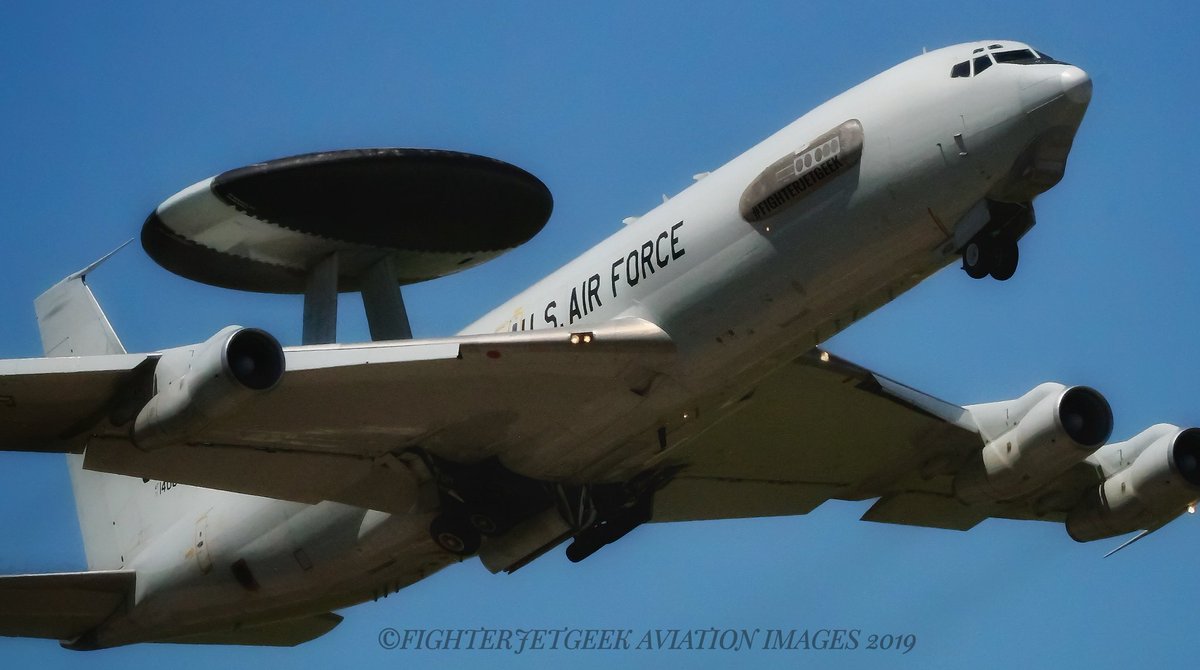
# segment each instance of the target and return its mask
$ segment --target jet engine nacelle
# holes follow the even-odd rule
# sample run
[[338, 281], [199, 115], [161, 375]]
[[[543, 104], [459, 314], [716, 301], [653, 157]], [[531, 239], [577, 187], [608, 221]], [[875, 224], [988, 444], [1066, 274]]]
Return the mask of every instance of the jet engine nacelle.
[[282, 348], [276, 339], [268, 333], [258, 329], [229, 326], [202, 344], [164, 351], [157, 362], [154, 373], [154, 395], [140, 411], [133, 424], [132, 439], [138, 447], [147, 450], [184, 442], [213, 419], [228, 412], [248, 397], [268, 391], [277, 385], [284, 373], [285, 359]]
[[1110, 445], [1104, 450], [1128, 465], [1110, 476], [1082, 500], [1078, 507], [1068, 514], [1066, 528], [1072, 539], [1083, 542], [1110, 537], [1142, 529], [1155, 529], [1169, 522], [1200, 498], [1200, 428], [1183, 429], [1167, 424], [1160, 424], [1123, 443]]
[[956, 495], [966, 503], [1011, 499], [1037, 489], [1085, 458], [1103, 444], [1111, 433], [1113, 419], [1109, 404], [1099, 392], [1087, 387], [1077, 386], [1068, 388], [1058, 383], [1045, 383], [1015, 400], [966, 407], [979, 428], [986, 446], [957, 474], [954, 482]]

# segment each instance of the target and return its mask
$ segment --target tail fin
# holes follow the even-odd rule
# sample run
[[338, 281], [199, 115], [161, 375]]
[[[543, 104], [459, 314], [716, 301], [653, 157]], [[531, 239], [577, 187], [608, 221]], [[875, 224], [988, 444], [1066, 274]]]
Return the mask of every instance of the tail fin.
[[35, 299], [35, 307], [44, 351], [47, 357], [100, 355], [107, 354], [122, 354], [126, 351], [85, 281], [85, 276], [133, 240], [129, 240], [116, 249], [85, 268], [67, 277]]
[[[73, 492], [89, 570], [119, 569], [124, 566], [129, 542], [121, 538], [136, 533], [140, 524], [134, 499], [143, 483], [138, 479], [83, 470], [83, 454], [67, 454]], [[85, 281], [86, 275], [112, 256], [122, 246], [85, 268], [67, 277], [35, 299], [35, 309], [44, 350], [47, 357], [82, 356], [127, 353]]]

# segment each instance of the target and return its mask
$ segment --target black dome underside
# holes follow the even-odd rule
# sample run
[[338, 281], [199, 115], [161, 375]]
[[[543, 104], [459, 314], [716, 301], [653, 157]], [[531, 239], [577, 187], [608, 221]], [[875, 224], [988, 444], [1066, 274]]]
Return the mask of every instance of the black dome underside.
[[532, 238], [546, 223], [552, 211], [552, 196], [543, 183], [534, 176], [510, 164], [481, 156], [437, 150], [391, 148], [348, 150], [310, 154], [270, 161], [226, 172], [213, 179], [213, 194], [249, 215], [292, 230], [346, 242], [397, 249], [451, 253], [504, 250], [518, 246]]
[[[325, 240], [333, 250], [340, 245], [373, 247], [381, 252], [402, 252], [399, 257], [428, 254], [415, 268], [394, 267], [399, 282], [414, 283], [457, 272], [528, 241], [547, 224], [553, 205], [549, 190], [538, 178], [508, 163], [476, 155], [439, 150], [386, 148], [346, 150], [309, 154], [261, 163], [223, 173], [212, 180], [211, 194], [246, 215], [278, 227]], [[141, 239], [145, 251], [165, 269], [184, 277], [219, 287], [270, 293], [303, 293], [306, 281], [303, 259], [270, 263], [210, 248], [172, 230], [155, 210], [143, 224]], [[340, 274], [339, 291], [358, 290], [359, 278]]]

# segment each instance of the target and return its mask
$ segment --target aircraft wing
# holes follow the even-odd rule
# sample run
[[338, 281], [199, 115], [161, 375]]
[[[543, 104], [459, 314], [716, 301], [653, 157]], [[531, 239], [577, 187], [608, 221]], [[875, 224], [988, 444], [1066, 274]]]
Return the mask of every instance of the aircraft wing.
[[[643, 400], [634, 390], [647, 385], [675, 345], [659, 327], [638, 319], [624, 319], [579, 330], [559, 329], [433, 339], [286, 348], [286, 373], [277, 387], [214, 421], [182, 445], [142, 451], [130, 441], [128, 425], [101, 424], [85, 431], [85, 468], [307, 503], [329, 500], [389, 512], [408, 512], [414, 501], [411, 481], [427, 477], [415, 457], [402, 454], [409, 445], [456, 450], [455, 459], [466, 463], [484, 453], [503, 453], [504, 445], [521, 443], [530, 435], [558, 435], [567, 440], [593, 422], [611, 421], [613, 408], [633, 407]], [[76, 450], [83, 442], [59, 440], [61, 425], [80, 417], [99, 418], [122, 392], [121, 384], [137, 382], [134, 357], [92, 357], [119, 361], [94, 374], [63, 365], [52, 358], [19, 363], [27, 374], [0, 380], [20, 392], [7, 415], [0, 413], [0, 446], [49, 451]], [[51, 411], [63, 403], [54, 396], [64, 390], [84, 396], [64, 422]]]
[[131, 599], [136, 574], [131, 571], [95, 571], [89, 572], [0, 576], [0, 635], [47, 638], [70, 641], [95, 628]]
[[[587, 435], [588, 429], [636, 405], [675, 348], [664, 331], [640, 319], [607, 322], [583, 333], [560, 329], [434, 339], [287, 348], [287, 372], [279, 387], [215, 422], [188, 443], [144, 452], [130, 441], [128, 427], [86, 427], [119, 411], [129, 388], [137, 387], [154, 356], [127, 355], [0, 361], [0, 448], [42, 451], [78, 451], [87, 443], [85, 468], [307, 503], [329, 500], [383, 511], [406, 513], [415, 503], [409, 482], [427, 476], [414, 457], [399, 456], [407, 445], [458, 449], [453, 459], [468, 463], [486, 453], [501, 453], [536, 434]], [[653, 520], [668, 521], [804, 514], [829, 499], [880, 499], [863, 517], [867, 520], [965, 530], [990, 517], [1062, 519], [1062, 510], [1033, 509], [1027, 502], [963, 504], [953, 495], [952, 474], [983, 445], [971, 413], [822, 351], [812, 350], [764, 374], [734, 402], [704, 399], [703, 420], [669, 428], [668, 448], [645, 466], [674, 473], [654, 499]], [[1060, 478], [1078, 491], [1094, 476], [1084, 464]]]
[[153, 355], [118, 354], [112, 355], [4, 360], [0, 362], [0, 450], [15, 451], [78, 452], [86, 442], [89, 429], [108, 416], [118, 405], [147, 362], [153, 362]]
[[830, 354], [814, 350], [767, 374], [737, 401], [663, 454], [655, 463], [678, 472], [654, 497], [653, 521], [668, 521], [804, 514], [831, 498], [849, 500], [880, 499], [864, 516], [863, 520], [965, 530], [991, 516], [1022, 518], [1060, 518], [1036, 514], [1020, 504], [993, 503], [965, 505], [953, 496], [952, 473], [984, 444], [968, 410], [937, 399]]

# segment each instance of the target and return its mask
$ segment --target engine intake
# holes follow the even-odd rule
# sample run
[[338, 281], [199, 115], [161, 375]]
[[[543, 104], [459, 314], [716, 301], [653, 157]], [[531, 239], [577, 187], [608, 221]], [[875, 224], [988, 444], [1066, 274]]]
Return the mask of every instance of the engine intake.
[[1073, 387], [1066, 390], [1060, 398], [1058, 408], [1058, 421], [1069, 438], [1082, 447], [1094, 450], [1105, 443], [1111, 434], [1113, 423], [1111, 410], [1105, 398], [1094, 390], [1086, 387]]
[[139, 448], [148, 450], [185, 442], [214, 419], [231, 411], [248, 397], [270, 391], [280, 382], [285, 370], [285, 357], [281, 346], [275, 338], [263, 330], [230, 325], [202, 344], [168, 350], [162, 353], [156, 365], [154, 375], [154, 395], [138, 414], [132, 427], [132, 439]]
[[1108, 445], [1106, 452], [1121, 455], [1116, 467], [1121, 468], [1085, 496], [1079, 505], [1068, 515], [1066, 529], [1073, 539], [1083, 542], [1115, 536], [1141, 529], [1153, 529], [1166, 524], [1180, 514], [1200, 497], [1200, 428], [1183, 429], [1167, 424], [1160, 424], [1123, 443]]
[[971, 406], [967, 408], [978, 426], [986, 445], [960, 471], [954, 481], [956, 496], [968, 503], [990, 500], [1007, 500], [1034, 491], [1085, 458], [1101, 446], [1111, 434], [1113, 419], [1109, 404], [1099, 392], [1084, 386], [1067, 387], [1054, 383], [1045, 383], [1015, 400]]
[[275, 338], [265, 331], [251, 328], [243, 328], [230, 336], [226, 342], [224, 354], [228, 368], [235, 381], [250, 390], [257, 391], [271, 390], [281, 379], [285, 369], [285, 359], [282, 348]]

